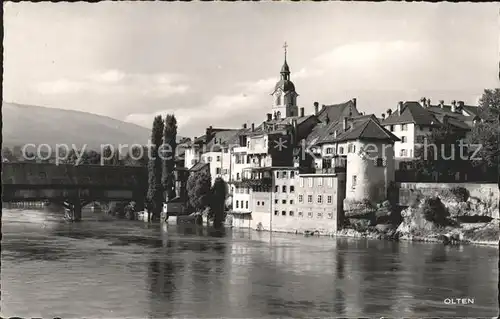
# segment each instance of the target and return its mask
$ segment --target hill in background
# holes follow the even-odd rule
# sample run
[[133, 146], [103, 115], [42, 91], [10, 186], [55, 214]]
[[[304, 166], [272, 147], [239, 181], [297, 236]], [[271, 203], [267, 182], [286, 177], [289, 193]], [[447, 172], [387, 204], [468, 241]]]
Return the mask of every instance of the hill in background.
[[84, 112], [12, 103], [2, 102], [2, 124], [3, 146], [11, 147], [24, 145], [30, 143], [38, 145], [43, 144], [48, 144], [52, 146], [56, 144], [66, 144], [70, 146], [74, 144], [79, 149], [86, 144], [88, 149], [100, 150], [101, 145], [106, 144], [116, 145], [121, 144], [137, 144], [146, 145], [151, 136], [151, 130], [147, 128], [108, 117]]

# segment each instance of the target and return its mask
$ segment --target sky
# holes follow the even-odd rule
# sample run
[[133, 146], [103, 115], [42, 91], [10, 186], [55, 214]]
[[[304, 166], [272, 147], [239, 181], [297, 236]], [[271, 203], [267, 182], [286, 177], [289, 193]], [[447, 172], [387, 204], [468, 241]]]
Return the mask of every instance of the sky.
[[500, 19], [500, 5], [493, 3], [367, 3], [345, 2], [309, 3], [262, 2], [238, 3], [167, 2], [37, 3], [4, 3], [4, 72], [3, 101], [83, 111], [108, 116], [150, 128], [155, 115], [174, 114], [178, 120], [179, 134], [183, 136], [201, 136], [208, 126], [239, 129], [243, 123], [261, 123], [271, 109], [272, 100], [270, 95], [278, 79], [284, 56], [283, 42], [288, 44], [287, 59], [298, 95], [298, 105], [305, 108], [306, 115], [313, 113], [313, 103], [328, 104], [341, 103], [356, 97], [360, 112], [380, 114], [400, 101], [430, 98], [432, 102], [458, 100], [474, 105], [484, 89], [500, 87], [498, 82]]

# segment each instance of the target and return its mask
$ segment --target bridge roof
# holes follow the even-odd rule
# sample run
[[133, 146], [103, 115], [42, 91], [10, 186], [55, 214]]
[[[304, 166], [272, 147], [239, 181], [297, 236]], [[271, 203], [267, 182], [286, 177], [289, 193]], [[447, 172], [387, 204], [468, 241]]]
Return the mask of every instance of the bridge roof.
[[2, 184], [7, 185], [26, 185], [41, 186], [45, 185], [62, 186], [69, 186], [84, 185], [104, 187], [115, 187], [126, 188], [147, 187], [147, 177], [148, 175], [146, 167], [132, 166], [91, 165], [60, 165], [41, 163], [2, 163]]

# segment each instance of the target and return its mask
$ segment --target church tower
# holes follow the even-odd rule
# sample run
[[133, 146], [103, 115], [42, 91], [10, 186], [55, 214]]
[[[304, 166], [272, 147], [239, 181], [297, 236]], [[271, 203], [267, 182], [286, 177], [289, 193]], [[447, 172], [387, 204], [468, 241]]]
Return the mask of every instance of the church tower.
[[290, 79], [290, 71], [289, 67], [287, 63], [287, 45], [285, 41], [284, 48], [284, 63], [281, 69], [280, 75], [280, 79], [275, 86], [274, 90], [271, 94], [273, 97], [273, 102], [272, 113], [275, 118], [283, 118], [295, 116], [298, 116], [298, 107], [296, 102], [298, 94], [296, 93], [294, 84]]

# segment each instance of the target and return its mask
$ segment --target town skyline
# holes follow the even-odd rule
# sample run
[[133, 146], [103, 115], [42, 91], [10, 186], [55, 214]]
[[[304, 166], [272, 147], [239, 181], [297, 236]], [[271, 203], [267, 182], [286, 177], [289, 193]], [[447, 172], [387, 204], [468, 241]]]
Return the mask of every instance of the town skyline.
[[53, 4], [9, 3], [5, 8], [5, 40], [4, 101], [83, 111], [112, 117], [149, 128], [155, 115], [175, 114], [179, 123], [179, 133], [184, 136], [199, 136], [207, 126], [237, 128], [243, 123], [260, 123], [271, 109], [272, 101], [270, 94], [279, 77], [279, 71], [284, 60], [283, 43], [289, 44], [287, 58], [298, 94], [298, 106], [306, 108], [306, 114], [313, 114], [313, 101], [323, 104], [342, 103], [356, 96], [360, 111], [378, 116], [388, 108], [395, 108], [398, 100], [418, 100], [424, 95], [436, 103], [440, 100], [461, 100], [474, 105], [485, 88], [498, 87], [497, 71], [498, 57], [498, 9], [494, 4], [352, 4], [342, 3], [320, 4], [219, 4], [145, 3]]

